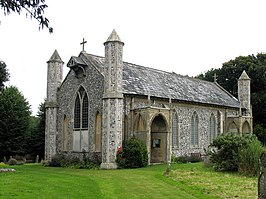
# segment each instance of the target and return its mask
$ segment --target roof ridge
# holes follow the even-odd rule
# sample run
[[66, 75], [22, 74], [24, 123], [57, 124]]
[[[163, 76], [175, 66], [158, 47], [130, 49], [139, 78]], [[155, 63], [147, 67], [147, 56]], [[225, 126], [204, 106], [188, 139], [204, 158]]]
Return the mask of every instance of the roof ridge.
[[[186, 75], [179, 74], [173, 71], [171, 72], [162, 70], [162, 69], [153, 68], [148, 66], [138, 65], [140, 64], [135, 64], [131, 62], [123, 61], [123, 63], [139, 67], [141, 67], [152, 70], [152, 71], [156, 71], [163, 72], [169, 74], [173, 74], [177, 76], [190, 79], [194, 81], [204, 82], [207, 83], [212, 83], [212, 84], [215, 82], [211, 82], [206, 80], [199, 79], [195, 77], [193, 77]], [[93, 56], [104, 59], [106, 57], [102, 56], [96, 55], [89, 53], [84, 52], [87, 54], [91, 56]]]

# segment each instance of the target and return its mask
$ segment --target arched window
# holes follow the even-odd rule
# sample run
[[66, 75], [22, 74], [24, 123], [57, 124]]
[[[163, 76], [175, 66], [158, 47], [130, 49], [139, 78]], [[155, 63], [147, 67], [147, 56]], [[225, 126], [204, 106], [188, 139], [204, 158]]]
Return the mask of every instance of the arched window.
[[217, 136], [219, 136], [222, 132], [222, 116], [220, 111], [217, 111]]
[[85, 88], [81, 87], [80, 88], [77, 94], [75, 102], [74, 113], [74, 128], [77, 129], [84, 129], [88, 128], [88, 98], [87, 94], [84, 89]]
[[194, 112], [191, 119], [191, 146], [193, 147], [197, 147], [199, 143], [199, 137], [198, 122], [199, 124], [198, 116], [196, 112]]
[[215, 121], [215, 117], [213, 113], [212, 112], [210, 119], [210, 133], [209, 140], [211, 144], [212, 142], [215, 137], [215, 126], [216, 128]]
[[233, 133], [238, 134], [238, 128], [235, 122], [234, 121], [230, 123], [228, 128], [227, 133]]
[[178, 148], [179, 146], [179, 134], [178, 121], [178, 117], [176, 112], [174, 112], [173, 115], [172, 122], [173, 138], [173, 146], [174, 148]]
[[246, 121], [245, 121], [242, 127], [242, 133], [245, 134], [250, 134], [250, 132], [251, 132], [249, 123]]

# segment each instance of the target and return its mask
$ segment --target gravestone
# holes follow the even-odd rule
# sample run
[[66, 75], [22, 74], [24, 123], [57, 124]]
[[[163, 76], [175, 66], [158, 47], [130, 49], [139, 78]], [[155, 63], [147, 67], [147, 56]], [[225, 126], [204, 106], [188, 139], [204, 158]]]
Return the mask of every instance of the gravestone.
[[263, 152], [260, 158], [260, 172], [258, 180], [258, 199], [266, 199], [266, 154], [264, 153]]

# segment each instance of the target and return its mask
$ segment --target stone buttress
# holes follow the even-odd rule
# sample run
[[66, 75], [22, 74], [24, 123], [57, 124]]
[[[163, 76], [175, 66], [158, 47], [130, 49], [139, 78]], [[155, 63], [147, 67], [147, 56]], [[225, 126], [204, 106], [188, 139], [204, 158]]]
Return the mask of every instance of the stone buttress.
[[58, 110], [57, 93], [58, 89], [60, 86], [62, 81], [63, 75], [63, 62], [60, 57], [57, 51], [55, 50], [53, 54], [47, 63], [48, 63], [47, 76], [47, 98], [45, 104], [46, 117], [45, 126], [45, 160], [51, 160], [52, 156], [56, 154], [56, 146], [57, 124], [57, 114]]
[[123, 62], [122, 59], [123, 51], [123, 47], [124, 43], [120, 39], [115, 30], [113, 31], [105, 43], [105, 60], [104, 77], [105, 75], [104, 83], [103, 106], [102, 136], [102, 161], [101, 168], [106, 169], [114, 169], [118, 167], [115, 162], [117, 149], [122, 145], [122, 126], [123, 104], [122, 81]]

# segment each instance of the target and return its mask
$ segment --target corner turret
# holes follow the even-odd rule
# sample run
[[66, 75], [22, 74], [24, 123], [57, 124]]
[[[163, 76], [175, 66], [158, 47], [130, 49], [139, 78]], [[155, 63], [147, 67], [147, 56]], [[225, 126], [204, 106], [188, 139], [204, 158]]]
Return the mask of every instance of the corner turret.
[[63, 77], [63, 66], [64, 62], [61, 59], [56, 49], [53, 54], [47, 63], [48, 64], [47, 71], [47, 95], [45, 105], [46, 116], [45, 137], [45, 160], [51, 160], [52, 156], [56, 154], [56, 138], [57, 130], [56, 126], [57, 120], [57, 113], [58, 109], [57, 98], [57, 92], [59, 87], [60, 87]]
[[240, 102], [241, 109], [244, 110], [245, 110], [245, 115], [251, 115], [251, 106], [250, 89], [250, 84], [251, 80], [245, 71], [246, 70], [244, 70], [241, 75], [239, 79], [238, 80], [238, 98]]
[[104, 94], [104, 98], [123, 98], [122, 91], [122, 83], [123, 61], [123, 49], [124, 43], [123, 43], [118, 35], [114, 29], [111, 34], [108, 38], [106, 42], [104, 43], [105, 47], [105, 81]]
[[123, 66], [123, 62], [122, 58], [123, 52], [123, 47], [124, 43], [120, 39], [118, 35], [114, 29], [111, 34], [108, 38], [106, 42], [104, 43], [105, 47], [105, 57], [104, 80], [103, 108], [102, 135], [102, 161], [101, 168], [106, 169], [116, 169], [117, 167], [115, 160], [118, 148], [122, 146], [122, 133], [123, 99], [122, 86]]

